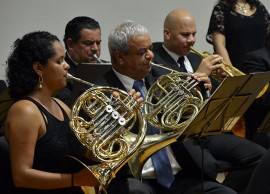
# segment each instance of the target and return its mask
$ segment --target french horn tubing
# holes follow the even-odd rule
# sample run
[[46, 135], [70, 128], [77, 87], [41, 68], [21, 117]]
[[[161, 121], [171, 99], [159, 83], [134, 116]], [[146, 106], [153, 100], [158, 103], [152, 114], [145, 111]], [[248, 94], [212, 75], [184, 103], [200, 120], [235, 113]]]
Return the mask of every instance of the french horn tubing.
[[[106, 193], [106, 188], [115, 175], [121, 168], [134, 154], [139, 148], [143, 142], [146, 132], [146, 121], [140, 109], [136, 104], [136, 101], [126, 92], [113, 87], [97, 86], [68, 74], [67, 78], [92, 86], [79, 96], [72, 107], [70, 126], [75, 135], [83, 146], [86, 148], [85, 157], [98, 163], [90, 167], [78, 159], [74, 157], [73, 158], [81, 163], [90, 170], [100, 183], [105, 193]], [[120, 96], [116, 99], [112, 93], [114, 92], [118, 92]], [[139, 131], [135, 133], [131, 131], [134, 127]]]
[[[200, 83], [192, 78], [190, 73], [180, 72], [166, 68], [172, 72], [165, 75], [160, 76], [156, 82], [154, 82], [148, 90], [144, 103], [144, 114], [148, 122], [153, 126], [164, 131], [170, 131], [181, 128], [185, 127], [194, 117], [197, 113], [199, 108], [203, 105], [203, 98], [201, 93], [196, 86]], [[164, 66], [152, 63], [152, 65], [157, 66], [164, 68]]]
[[[223, 60], [218, 63], [220, 63], [224, 64], [224, 68], [223, 66], [222, 71], [226, 73], [226, 76], [232, 77], [244, 75], [246, 74], [244, 73], [235, 67], [233, 65], [229, 64]], [[190, 49], [197, 54], [203, 58], [207, 57], [208, 56], [212, 54], [208, 52], [200, 52], [191, 46]], [[211, 75], [212, 77], [218, 81], [221, 81], [223, 79], [218, 73], [217, 75], [215, 71], [213, 71]], [[259, 98], [266, 92], [269, 85], [269, 83], [268, 83], [257, 96], [256, 98]]]
[[191, 74], [189, 73], [178, 72], [164, 66], [152, 63], [152, 65], [169, 70], [172, 73], [160, 76], [156, 82], [154, 82], [148, 90], [144, 103], [144, 114], [149, 124], [156, 128], [161, 130], [161, 134], [149, 135], [147, 134], [141, 147], [128, 162], [131, 171], [134, 177], [141, 180], [141, 174], [143, 166], [149, 157], [156, 152], [172, 143], [177, 141], [178, 137], [182, 134], [187, 126], [195, 117], [203, 104], [203, 98], [200, 92], [197, 88], [198, 82], [191, 78]]

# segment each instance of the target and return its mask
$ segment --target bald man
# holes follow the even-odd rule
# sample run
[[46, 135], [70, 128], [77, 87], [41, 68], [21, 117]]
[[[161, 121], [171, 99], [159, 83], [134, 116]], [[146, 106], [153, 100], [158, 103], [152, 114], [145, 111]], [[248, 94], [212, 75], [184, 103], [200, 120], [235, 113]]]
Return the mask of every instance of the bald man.
[[[225, 134], [221, 135], [216, 135], [205, 137], [204, 142], [206, 142], [204, 153], [203, 168], [202, 165], [202, 147], [191, 140], [183, 143], [185, 148], [191, 157], [204, 171], [204, 173], [213, 178], [215, 178], [219, 172], [228, 171], [229, 173], [223, 184], [233, 189], [239, 193], [243, 192], [248, 184], [249, 178], [253, 170], [259, 161], [261, 157], [266, 151], [263, 147], [259, 146], [252, 142], [234, 135], [232, 134]], [[181, 9], [175, 9], [168, 14], [164, 22], [163, 37], [163, 43], [159, 42], [153, 43], [154, 62], [178, 71], [197, 72], [203, 72], [210, 75], [213, 70], [220, 68], [223, 64], [216, 64], [221, 58], [218, 54], [210, 55], [203, 59], [198, 55], [196, 53], [190, 52], [190, 46], [194, 45], [196, 41], [196, 34], [197, 32], [195, 19], [187, 10]], [[182, 57], [182, 61], [178, 60]]]
[[168, 14], [164, 22], [163, 37], [163, 43], [159, 42], [153, 43], [153, 51], [155, 55], [154, 62], [165, 65], [170, 68], [175, 70], [182, 71], [180, 64], [177, 63], [179, 57], [184, 57], [184, 65], [187, 72], [194, 72], [195, 70], [198, 72], [203, 72], [210, 75], [213, 70], [218, 69], [224, 65], [220, 64], [216, 64], [223, 58], [218, 55], [212, 55], [207, 57], [202, 60], [200, 56], [190, 52], [190, 46], [194, 45], [196, 40], [195, 36], [197, 32], [195, 20], [193, 16], [187, 11], [183, 9], [175, 9]]

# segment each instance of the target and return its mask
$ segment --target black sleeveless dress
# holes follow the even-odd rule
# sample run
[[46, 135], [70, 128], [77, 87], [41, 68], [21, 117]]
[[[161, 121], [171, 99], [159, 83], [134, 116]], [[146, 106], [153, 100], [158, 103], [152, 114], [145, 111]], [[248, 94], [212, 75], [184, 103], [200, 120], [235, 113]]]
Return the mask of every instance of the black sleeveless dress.
[[[69, 117], [60, 105], [55, 101], [61, 109], [63, 113], [64, 117], [64, 121], [60, 121], [50, 113], [40, 104], [36, 101], [31, 98], [26, 98], [24, 99], [29, 100], [35, 104], [39, 109], [44, 119], [46, 126], [47, 131], [45, 135], [38, 140], [36, 145], [34, 157], [33, 168], [44, 171], [59, 173], [70, 173], [79, 171], [83, 167], [79, 163], [74, 160], [68, 158], [67, 155], [71, 155], [79, 157], [83, 152], [83, 148], [81, 144], [77, 139], [70, 128], [69, 123]], [[80, 187], [56, 189], [43, 190], [20, 188], [14, 188], [14, 194], [78, 194], [84, 194]]]

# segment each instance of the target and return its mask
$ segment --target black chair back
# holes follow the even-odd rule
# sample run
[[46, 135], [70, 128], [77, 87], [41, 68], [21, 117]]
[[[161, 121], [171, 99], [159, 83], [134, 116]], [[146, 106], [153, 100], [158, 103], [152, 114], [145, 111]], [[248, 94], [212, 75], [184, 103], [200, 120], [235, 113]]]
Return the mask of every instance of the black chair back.
[[1, 158], [0, 159], [1, 163], [0, 168], [0, 193], [3, 194], [11, 194], [13, 190], [14, 187], [12, 179], [11, 168], [9, 151], [9, 147], [7, 142], [4, 136], [1, 136], [0, 139], [0, 154]]
[[4, 80], [0, 80], [0, 95], [7, 87], [6, 82]]

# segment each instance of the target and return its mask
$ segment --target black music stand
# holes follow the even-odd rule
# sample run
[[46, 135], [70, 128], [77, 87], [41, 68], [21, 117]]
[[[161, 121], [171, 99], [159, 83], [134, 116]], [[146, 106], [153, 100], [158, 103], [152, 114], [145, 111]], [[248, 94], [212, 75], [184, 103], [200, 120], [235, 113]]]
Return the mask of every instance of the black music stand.
[[193, 138], [223, 133], [232, 131], [230, 130], [238, 120], [245, 112], [263, 88], [270, 80], [270, 72], [265, 72], [263, 73], [257, 73], [246, 75], [233, 77], [229, 77], [225, 78], [214, 93], [210, 97], [205, 103], [195, 118], [189, 123], [180, 136], [177, 140], [184, 141]]
[[[76, 77], [81, 79], [92, 83], [103, 76], [103, 75], [111, 69], [111, 63], [80, 63], [82, 64], [78, 64], [78, 66], [76, 70]], [[71, 94], [71, 99], [70, 104], [72, 105], [79, 96], [81, 92], [81, 91], [86, 85], [82, 83], [75, 81], [74, 82], [73, 88]]]
[[270, 132], [270, 110], [265, 117], [258, 130], [258, 133], [262, 133], [260, 132], [265, 133], [266, 133]]

